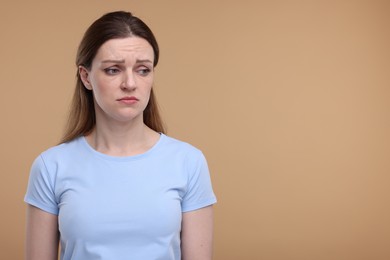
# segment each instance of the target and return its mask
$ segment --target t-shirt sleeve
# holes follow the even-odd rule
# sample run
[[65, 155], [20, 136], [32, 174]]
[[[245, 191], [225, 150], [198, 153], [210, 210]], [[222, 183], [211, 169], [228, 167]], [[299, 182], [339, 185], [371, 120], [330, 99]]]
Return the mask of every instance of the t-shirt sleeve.
[[30, 175], [26, 194], [24, 200], [27, 203], [43, 210], [52, 214], [58, 215], [58, 205], [55, 194], [54, 190], [55, 184], [55, 178], [49, 174], [49, 172], [47, 168], [41, 154], [41, 156], [37, 157], [33, 163], [30, 171]]
[[182, 212], [186, 212], [202, 208], [216, 203], [216, 197], [213, 191], [208, 167], [207, 162], [203, 154], [201, 152], [193, 163], [188, 164], [188, 171], [189, 173], [187, 190], [183, 198], [182, 203]]

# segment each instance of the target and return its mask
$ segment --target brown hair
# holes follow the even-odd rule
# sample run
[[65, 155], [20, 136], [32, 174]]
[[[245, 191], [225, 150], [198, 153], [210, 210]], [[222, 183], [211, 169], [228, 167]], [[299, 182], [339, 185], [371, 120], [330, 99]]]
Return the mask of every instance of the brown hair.
[[[159, 59], [159, 48], [156, 40], [150, 28], [140, 19], [134, 16], [130, 12], [118, 11], [105, 14], [91, 25], [85, 33], [82, 39], [77, 52], [76, 63], [77, 67], [81, 65], [90, 70], [93, 59], [102, 44], [111, 39], [126, 38], [132, 36], [140, 37], [149, 42], [153, 49], [154, 53], [154, 68], [157, 64]], [[88, 134], [92, 131], [96, 124], [94, 103], [92, 91], [85, 88], [80, 77], [79, 72], [77, 72], [76, 81], [76, 85], [70, 109], [68, 120], [61, 143], [68, 142], [79, 136]], [[158, 132], [165, 133], [164, 125], [161, 119], [154, 93], [152, 87], [149, 102], [143, 113], [144, 123], [152, 129]]]

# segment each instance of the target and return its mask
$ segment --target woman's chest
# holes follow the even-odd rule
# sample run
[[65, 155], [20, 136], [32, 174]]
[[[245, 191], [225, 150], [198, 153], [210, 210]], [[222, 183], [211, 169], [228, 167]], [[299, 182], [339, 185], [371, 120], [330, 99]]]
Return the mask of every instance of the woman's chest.
[[173, 169], [165, 170], [157, 170], [130, 168], [123, 168], [113, 169], [109, 167], [104, 170], [102, 165], [96, 172], [82, 171], [76, 174], [70, 173], [61, 179], [61, 187], [57, 191], [59, 198], [59, 228], [63, 240], [76, 240], [97, 241], [110, 239], [115, 240], [119, 238], [127, 239], [130, 244], [134, 238], [137, 242], [144, 240], [150, 243], [150, 239], [168, 236], [180, 232], [181, 224], [181, 203], [186, 187], [185, 178], [181, 178]]

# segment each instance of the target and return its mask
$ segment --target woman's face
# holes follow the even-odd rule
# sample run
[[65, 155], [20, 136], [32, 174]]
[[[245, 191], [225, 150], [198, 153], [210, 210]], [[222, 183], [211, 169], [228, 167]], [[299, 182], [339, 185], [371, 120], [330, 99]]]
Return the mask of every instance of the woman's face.
[[135, 37], [130, 37], [119, 39], [113, 39], [106, 42], [101, 46], [92, 62], [90, 71], [80, 65], [79, 72], [85, 87], [93, 92], [97, 120], [104, 120], [108, 123], [113, 121], [127, 122], [137, 120], [143, 123], [143, 112], [148, 103], [153, 82], [154, 74], [153, 61], [154, 63], [154, 54], [152, 46], [143, 38]]

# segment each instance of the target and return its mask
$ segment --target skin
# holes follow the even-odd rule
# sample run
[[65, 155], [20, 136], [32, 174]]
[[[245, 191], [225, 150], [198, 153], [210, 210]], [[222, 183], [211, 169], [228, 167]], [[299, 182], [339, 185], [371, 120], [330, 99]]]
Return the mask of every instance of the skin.
[[198, 210], [183, 213], [182, 224], [181, 240], [182, 260], [211, 260], [213, 251], [212, 244], [213, 246], [213, 206], [207, 206], [209, 207], [202, 208]]
[[[148, 150], [156, 143], [159, 138], [159, 134], [146, 127], [143, 121], [143, 112], [148, 103], [153, 82], [154, 76], [154, 70], [153, 66], [154, 54], [153, 49], [147, 41], [141, 38], [135, 37], [130, 37], [123, 39], [117, 39], [109, 40], [101, 46], [94, 59], [90, 70], [80, 66], [79, 69], [81, 77], [86, 88], [92, 91], [94, 95], [96, 116], [96, 126], [94, 131], [87, 137], [87, 141], [98, 151], [107, 154], [115, 156], [128, 156], [142, 153]], [[125, 97], [133, 97], [138, 100], [130, 105], [118, 100]], [[123, 141], [128, 139], [128, 143]]]
[[[96, 126], [90, 135], [85, 138], [91, 146], [98, 151], [113, 156], [129, 156], [147, 152], [158, 140], [160, 135], [146, 126], [143, 122], [143, 111], [148, 103], [153, 83], [154, 75], [153, 61], [154, 57], [153, 49], [146, 40], [136, 37], [127, 37], [129, 38], [109, 40], [100, 47], [92, 63], [90, 70], [82, 66], [78, 69], [85, 87], [93, 92], [95, 100]], [[26, 260], [52, 260], [57, 259], [59, 242], [58, 217], [28, 204], [27, 213]], [[213, 207], [209, 206], [198, 210], [183, 213], [182, 218], [181, 247], [182, 247], [182, 260], [212, 260], [213, 219]], [[124, 97], [134, 97], [134, 101], [123, 101]]]
[[27, 221], [26, 225], [27, 229], [26, 236], [26, 250], [25, 259], [28, 260], [56, 260], [58, 255], [59, 234], [58, 227], [58, 216], [48, 213], [28, 204], [27, 209]]

